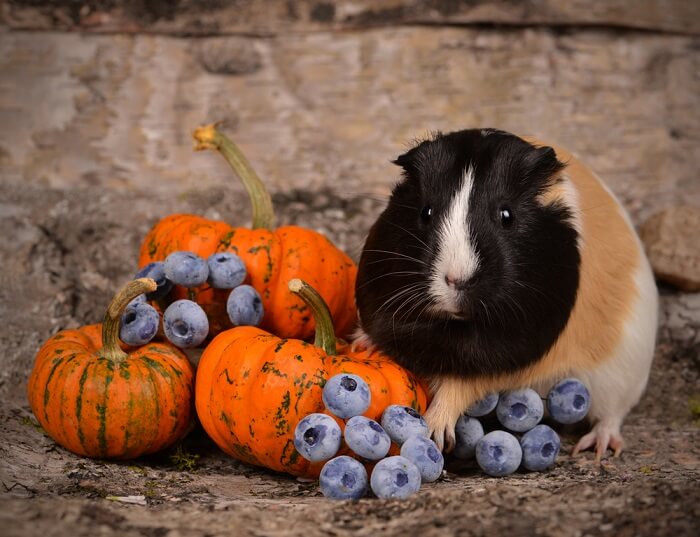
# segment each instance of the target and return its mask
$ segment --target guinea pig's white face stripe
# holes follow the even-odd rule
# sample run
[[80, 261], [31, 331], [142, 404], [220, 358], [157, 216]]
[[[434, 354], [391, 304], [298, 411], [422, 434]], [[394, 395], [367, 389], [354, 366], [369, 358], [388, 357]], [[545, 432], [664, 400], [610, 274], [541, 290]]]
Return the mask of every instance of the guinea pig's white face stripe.
[[460, 293], [454, 286], [450, 286], [446, 280], [459, 281], [468, 281], [476, 271], [479, 265], [479, 258], [474, 248], [467, 218], [469, 203], [474, 181], [474, 168], [472, 164], [464, 173], [461, 186], [454, 197], [438, 232], [437, 256], [434, 262], [430, 280], [429, 292], [435, 300], [434, 309], [454, 313], [460, 313], [459, 302]]

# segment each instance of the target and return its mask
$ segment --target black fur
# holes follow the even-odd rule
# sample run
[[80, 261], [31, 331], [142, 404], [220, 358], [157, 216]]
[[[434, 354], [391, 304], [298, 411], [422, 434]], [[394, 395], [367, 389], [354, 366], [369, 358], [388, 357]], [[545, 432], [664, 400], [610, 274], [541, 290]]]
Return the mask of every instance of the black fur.
[[[356, 288], [356, 298], [363, 329], [379, 348], [416, 373], [427, 377], [439, 375], [480, 376], [513, 371], [539, 360], [554, 343], [566, 325], [576, 299], [580, 262], [577, 240], [569, 209], [559, 203], [543, 207], [536, 198], [557, 179], [564, 166], [551, 148], [537, 148], [515, 136], [501, 131], [476, 129], [435, 136], [432, 140], [423, 142], [395, 160], [404, 170], [404, 179], [395, 187], [388, 205], [370, 231], [361, 259]], [[467, 215], [474, 245], [482, 263], [471, 281], [459, 284], [463, 288], [462, 319], [428, 309], [428, 272], [436, 256], [437, 230], [470, 162], [476, 170]], [[499, 210], [506, 205], [514, 215], [511, 226], [503, 228]], [[396, 300], [390, 299], [411, 284], [416, 294], [406, 293]], [[432, 215], [426, 219], [425, 205], [432, 207]]]

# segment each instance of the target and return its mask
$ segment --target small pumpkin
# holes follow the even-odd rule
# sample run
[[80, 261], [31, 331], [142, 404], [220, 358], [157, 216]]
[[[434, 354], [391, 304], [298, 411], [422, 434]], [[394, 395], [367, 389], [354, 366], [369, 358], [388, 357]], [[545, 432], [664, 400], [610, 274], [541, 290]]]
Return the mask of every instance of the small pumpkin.
[[[315, 287], [329, 306], [334, 319], [336, 332], [343, 336], [353, 328], [356, 317], [354, 290], [357, 268], [353, 261], [320, 233], [297, 226], [284, 226], [274, 229], [274, 216], [270, 197], [263, 184], [238, 147], [212, 125], [196, 129], [194, 135], [198, 150], [211, 149], [219, 151], [242, 180], [250, 196], [253, 212], [253, 229], [235, 228], [221, 221], [212, 221], [196, 215], [174, 214], [159, 221], [148, 233], [141, 247], [139, 261], [140, 268], [153, 261], [161, 261], [174, 251], [189, 250], [204, 258], [216, 252], [231, 251], [241, 256], [249, 272], [249, 282], [261, 295], [265, 312], [261, 327], [283, 337], [307, 338], [313, 334], [314, 320], [301, 300], [288, 292], [286, 285], [291, 278], [302, 278]], [[178, 297], [196, 300], [206, 311], [210, 320], [210, 333], [217, 333], [230, 325], [225, 310], [226, 292], [204, 286], [190, 292], [180, 289]]]
[[58, 444], [79, 455], [96, 458], [128, 459], [159, 451], [181, 439], [190, 429], [193, 417], [194, 371], [186, 356], [170, 344], [153, 342], [138, 348], [121, 348], [118, 337], [120, 317], [128, 302], [138, 295], [156, 290], [156, 282], [151, 279], [138, 279], [129, 283], [117, 293], [109, 305], [102, 325], [96, 324], [58, 332], [39, 349], [27, 386], [28, 398], [32, 411], [43, 428]]
[[320, 296], [306, 282], [296, 279], [289, 282], [289, 288], [307, 304], [316, 319], [315, 343], [311, 344], [301, 340], [280, 338], [255, 327], [238, 327], [222, 332], [206, 348], [199, 362], [196, 383], [196, 409], [203, 428], [223, 451], [244, 462], [299, 476], [317, 477], [323, 463], [310, 463], [298, 455], [293, 443], [295, 425], [310, 412], [323, 412], [322, 389], [328, 378], [340, 373], [353, 373], [365, 379], [371, 388], [371, 405], [364, 415], [377, 420], [390, 403], [408, 405], [420, 412], [425, 410], [427, 401], [426, 391], [416, 377], [383, 354], [369, 351], [352, 352], [347, 344], [337, 345], [328, 309]]

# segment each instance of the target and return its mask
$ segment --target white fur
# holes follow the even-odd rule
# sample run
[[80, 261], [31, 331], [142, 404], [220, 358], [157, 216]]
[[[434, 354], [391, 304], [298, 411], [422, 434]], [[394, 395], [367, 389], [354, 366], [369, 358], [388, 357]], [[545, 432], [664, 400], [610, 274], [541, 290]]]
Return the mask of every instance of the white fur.
[[461, 311], [458, 304], [459, 296], [459, 291], [447, 283], [446, 279], [465, 281], [470, 279], [479, 266], [479, 259], [473, 245], [467, 218], [470, 197], [473, 186], [474, 176], [474, 169], [471, 164], [464, 174], [461, 186], [454, 196], [446, 216], [438, 233], [438, 252], [430, 278], [429, 294], [435, 299], [433, 310], [457, 314]]

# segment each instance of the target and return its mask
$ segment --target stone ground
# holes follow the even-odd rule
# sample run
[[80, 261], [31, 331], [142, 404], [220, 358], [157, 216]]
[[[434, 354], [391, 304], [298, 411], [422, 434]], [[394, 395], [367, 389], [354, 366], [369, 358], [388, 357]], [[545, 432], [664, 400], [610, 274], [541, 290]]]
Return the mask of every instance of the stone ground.
[[[500, 479], [486, 477], [472, 467], [451, 465], [446, 475], [408, 501], [382, 501], [372, 498], [353, 503], [337, 503], [322, 499], [315, 485], [243, 465], [224, 456], [197, 430], [180, 447], [162, 455], [124, 463], [94, 461], [77, 457], [59, 447], [39, 430], [25, 400], [25, 382], [39, 344], [61, 327], [99, 321], [111, 293], [133, 273], [139, 241], [156, 217], [176, 210], [247, 221], [248, 212], [239, 194], [223, 189], [192, 192], [189, 196], [148, 198], [130, 193], [77, 189], [66, 196], [64, 191], [7, 184], [0, 185], [2, 235], [14, 239], [0, 244], [0, 256], [4, 261], [0, 318], [3, 368], [0, 374], [0, 391], [4, 404], [0, 410], [0, 524], [3, 536], [188, 535], [414, 535], [563, 535], [696, 536], [700, 521], [700, 390], [700, 294], [683, 294], [664, 288], [659, 345], [647, 394], [630, 416], [624, 430], [629, 447], [621, 457], [596, 464], [589, 452], [575, 459], [563, 454], [554, 470], [540, 474], [519, 473]], [[356, 254], [367, 228], [382, 206], [382, 200], [341, 198], [330, 192], [294, 192], [274, 196], [281, 221], [322, 229], [342, 247]], [[120, 503], [108, 497], [144, 496], [144, 505]], [[569, 430], [564, 436], [565, 448], [571, 448], [578, 432]]]
[[[699, 4], [685, 0], [592, 0], [519, 2], [431, 0], [376, 0], [273, 2], [151, 2], [108, 0], [0, 0], [0, 141], [0, 332], [0, 536], [19, 536], [360, 535], [403, 535], [694, 536], [700, 533], [700, 296], [662, 288], [659, 342], [648, 391], [623, 428], [629, 446], [622, 456], [596, 465], [590, 452], [575, 459], [563, 454], [552, 472], [489, 479], [472, 467], [450, 465], [446, 476], [406, 502], [366, 499], [356, 503], [334, 503], [321, 498], [315, 485], [239, 464], [222, 454], [197, 430], [181, 446], [159, 456], [122, 464], [82, 459], [59, 448], [38, 429], [26, 402], [25, 385], [37, 348], [58, 329], [99, 321], [114, 290], [134, 273], [139, 242], [156, 219], [175, 211], [193, 212], [243, 225], [250, 220], [243, 194], [218, 156], [192, 153], [189, 132], [204, 121], [222, 120], [275, 194], [279, 223], [298, 223], [322, 231], [357, 259], [368, 228], [382, 206], [398, 171], [388, 163], [415, 138], [435, 129], [493, 126], [562, 143], [592, 165], [629, 209], [637, 227], [658, 210], [672, 210], [680, 201], [700, 206], [700, 29]], [[570, 448], [581, 431], [566, 431], [563, 447]], [[143, 495], [142, 506], [109, 499]]]

